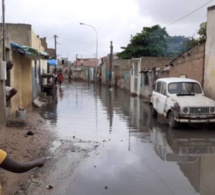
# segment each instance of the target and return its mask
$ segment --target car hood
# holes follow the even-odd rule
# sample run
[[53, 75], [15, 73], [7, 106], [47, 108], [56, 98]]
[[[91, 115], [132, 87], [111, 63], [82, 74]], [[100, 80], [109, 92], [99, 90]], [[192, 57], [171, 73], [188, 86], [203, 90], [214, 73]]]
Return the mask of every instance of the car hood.
[[187, 96], [181, 96], [173, 95], [175, 96], [171, 96], [171, 99], [175, 101], [182, 107], [215, 107], [215, 101], [214, 101], [211, 99], [203, 95]]

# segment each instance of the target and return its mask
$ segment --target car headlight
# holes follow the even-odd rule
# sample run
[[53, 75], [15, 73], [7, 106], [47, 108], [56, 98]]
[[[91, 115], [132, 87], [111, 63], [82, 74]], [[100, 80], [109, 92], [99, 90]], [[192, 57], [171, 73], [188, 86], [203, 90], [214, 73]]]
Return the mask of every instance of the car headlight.
[[210, 113], [215, 113], [215, 108], [213, 107], [210, 108]]
[[186, 106], [184, 109], [183, 107], [183, 112], [184, 114], [188, 114], [189, 112], [189, 110]]

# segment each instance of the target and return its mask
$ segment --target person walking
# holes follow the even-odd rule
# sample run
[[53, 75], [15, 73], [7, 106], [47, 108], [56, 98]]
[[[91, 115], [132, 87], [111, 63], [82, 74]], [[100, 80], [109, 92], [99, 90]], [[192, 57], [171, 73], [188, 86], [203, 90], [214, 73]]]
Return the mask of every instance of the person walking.
[[62, 72], [60, 72], [58, 76], [58, 82], [61, 88], [61, 85], [64, 79]]

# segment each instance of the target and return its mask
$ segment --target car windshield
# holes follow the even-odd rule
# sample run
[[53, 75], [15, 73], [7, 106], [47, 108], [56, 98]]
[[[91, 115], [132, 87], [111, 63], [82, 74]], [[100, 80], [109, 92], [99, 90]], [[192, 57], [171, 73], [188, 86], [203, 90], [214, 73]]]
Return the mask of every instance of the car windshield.
[[189, 94], [198, 94], [202, 93], [202, 90], [199, 84], [194, 82], [176, 82], [178, 83], [174, 82], [176, 83], [170, 83], [168, 86], [168, 92], [171, 94], [186, 94], [184, 95]]

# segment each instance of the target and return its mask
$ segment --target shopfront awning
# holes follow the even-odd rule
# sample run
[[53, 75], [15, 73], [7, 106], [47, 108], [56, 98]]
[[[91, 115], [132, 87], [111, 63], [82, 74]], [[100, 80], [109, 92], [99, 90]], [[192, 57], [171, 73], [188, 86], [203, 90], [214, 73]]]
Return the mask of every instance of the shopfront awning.
[[37, 49], [28, 46], [24, 46], [13, 42], [10, 42], [12, 49], [15, 51], [25, 55], [29, 58], [33, 60], [44, 59], [48, 59], [49, 55], [48, 53], [36, 50]]
[[51, 60], [47, 60], [48, 65], [55, 66], [57, 66], [57, 60], [53, 59], [49, 59]]

